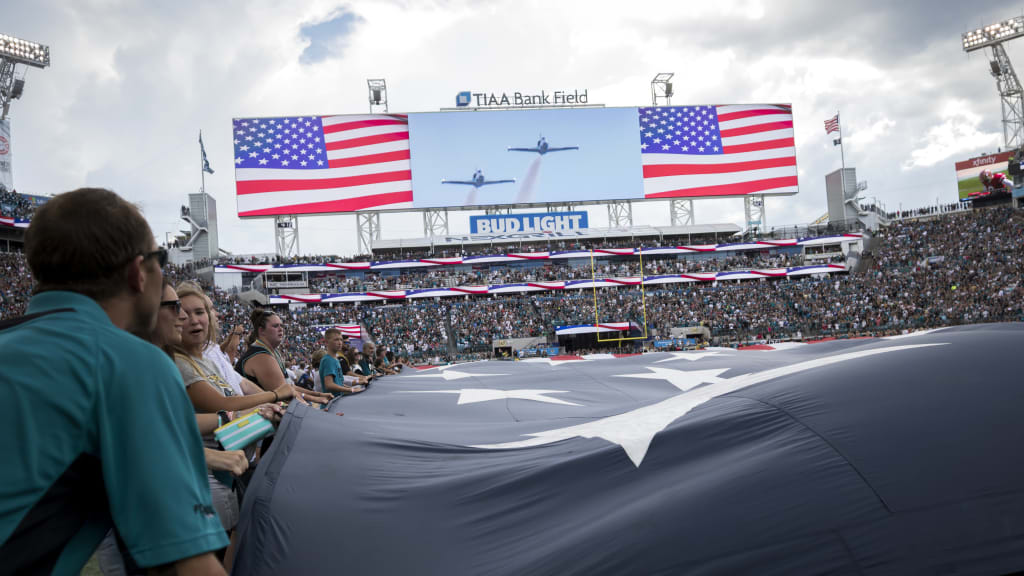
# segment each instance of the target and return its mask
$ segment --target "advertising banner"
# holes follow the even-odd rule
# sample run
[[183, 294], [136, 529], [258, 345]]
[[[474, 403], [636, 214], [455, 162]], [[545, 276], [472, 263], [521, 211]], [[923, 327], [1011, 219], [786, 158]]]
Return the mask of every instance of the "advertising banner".
[[961, 161], [955, 163], [956, 173], [958, 184], [958, 196], [960, 201], [966, 201], [971, 193], [983, 191], [983, 187], [978, 177], [982, 170], [989, 170], [994, 173], [1001, 172], [1009, 178], [1014, 179], [1008, 172], [1008, 165], [1015, 152], [1009, 151], [999, 153], [980, 156]]
[[396, 114], [247, 118], [233, 119], [237, 205], [239, 217], [396, 210], [680, 198], [701, 198], [797, 194], [798, 188], [792, 113], [790, 105], [754, 104], [650, 107], [489, 110]]
[[574, 231], [588, 228], [588, 222], [587, 211], [574, 211], [570, 212], [561, 212], [470, 216], [470, 234], [499, 234], [527, 232], [561, 232]]

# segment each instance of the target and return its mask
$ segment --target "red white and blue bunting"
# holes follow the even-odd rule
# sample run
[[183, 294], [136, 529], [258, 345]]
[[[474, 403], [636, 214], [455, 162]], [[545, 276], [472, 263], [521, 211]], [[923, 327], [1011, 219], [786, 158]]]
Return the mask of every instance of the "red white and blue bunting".
[[[233, 264], [216, 266], [216, 273], [243, 272], [259, 273], [268, 271], [295, 272], [357, 271], [436, 267], [441, 266], [504, 263], [532, 260], [547, 260], [591, 258], [591, 250], [569, 250], [567, 251], [511, 253], [503, 254], [387, 261], [281, 265], [261, 264]], [[655, 256], [738, 251], [761, 250], [775, 248], [820, 246], [829, 244], [858, 242], [864, 235], [857, 233], [839, 235], [798, 239], [771, 240], [741, 243], [659, 247], [595, 249], [592, 254], [596, 257], [619, 256]]]
[[[269, 304], [306, 303], [334, 303], [379, 301], [494, 294], [521, 294], [535, 292], [629, 286], [638, 286], [642, 283], [640, 277], [623, 277], [619, 278], [590, 279], [563, 281], [532, 282], [496, 285], [460, 286], [454, 287], [330, 294], [285, 294], [269, 296]], [[643, 286], [655, 286], [667, 284], [748, 280], [767, 278], [799, 277], [818, 274], [828, 274], [848, 271], [847, 266], [838, 264], [823, 264], [788, 268], [661, 275], [643, 277]]]

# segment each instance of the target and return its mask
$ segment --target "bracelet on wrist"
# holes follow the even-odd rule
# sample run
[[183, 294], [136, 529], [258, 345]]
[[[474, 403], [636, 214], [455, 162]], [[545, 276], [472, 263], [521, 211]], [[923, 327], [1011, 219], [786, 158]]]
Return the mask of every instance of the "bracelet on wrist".
[[280, 400], [276, 390], [272, 391], [272, 392], [274, 395], [274, 402], [278, 402]]

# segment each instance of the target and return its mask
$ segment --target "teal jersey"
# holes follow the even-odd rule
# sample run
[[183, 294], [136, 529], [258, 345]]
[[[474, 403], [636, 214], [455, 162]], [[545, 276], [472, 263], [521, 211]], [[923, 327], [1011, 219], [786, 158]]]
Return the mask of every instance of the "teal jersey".
[[[332, 357], [329, 353], [322, 358], [318, 369], [321, 387], [324, 392], [328, 392], [325, 381], [327, 376], [330, 375], [334, 377], [334, 384], [341, 386], [345, 386], [343, 375], [341, 372], [341, 365], [337, 358]], [[335, 397], [341, 394], [331, 392]]]
[[0, 365], [5, 366], [0, 388], [7, 414], [0, 422], [0, 452], [5, 459], [0, 471], [0, 559], [16, 572], [78, 574], [108, 529], [114, 525], [135, 562], [142, 567], [156, 566], [222, 548], [229, 544], [211, 503], [203, 450], [192, 407], [177, 369], [167, 355], [151, 344], [114, 326], [102, 308], [94, 300], [74, 292], [52, 291], [34, 296], [27, 315], [47, 313], [0, 332]]

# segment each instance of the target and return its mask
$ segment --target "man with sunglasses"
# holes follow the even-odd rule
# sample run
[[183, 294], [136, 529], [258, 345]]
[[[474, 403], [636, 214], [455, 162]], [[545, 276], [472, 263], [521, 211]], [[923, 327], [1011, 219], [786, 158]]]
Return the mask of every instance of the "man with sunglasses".
[[10, 417], [0, 419], [0, 450], [5, 456], [5, 466], [0, 468], [0, 553], [4, 571], [21, 574], [78, 574], [106, 532], [113, 526], [137, 566], [167, 573], [224, 574], [213, 552], [228, 544], [211, 502], [202, 447], [193, 411], [178, 370], [166, 355], [146, 340], [155, 328], [160, 305], [177, 306], [174, 302], [162, 303], [162, 270], [168, 253], [155, 245], [150, 229], [138, 209], [109, 190], [85, 188], [58, 195], [38, 210], [26, 235], [26, 255], [37, 288], [25, 316], [0, 329], [0, 362], [6, 369], [0, 387]]

